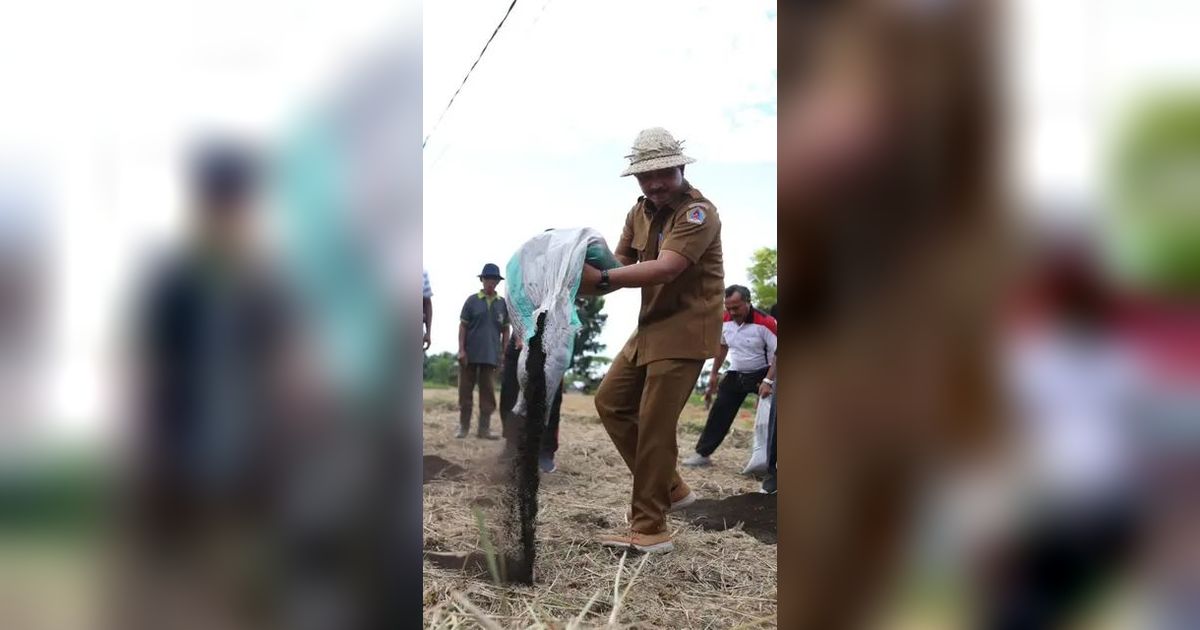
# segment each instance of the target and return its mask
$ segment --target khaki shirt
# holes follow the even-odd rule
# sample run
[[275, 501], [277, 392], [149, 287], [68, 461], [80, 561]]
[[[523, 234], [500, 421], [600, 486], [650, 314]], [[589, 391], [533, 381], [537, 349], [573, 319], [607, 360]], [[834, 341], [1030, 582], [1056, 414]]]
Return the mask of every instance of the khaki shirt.
[[628, 360], [639, 366], [655, 361], [667, 359], [705, 360], [715, 356], [719, 348], [723, 315], [724, 280], [720, 220], [714, 205], [685, 181], [684, 188], [674, 200], [660, 209], [642, 196], [629, 212], [615, 253], [643, 262], [656, 260], [661, 250], [675, 251], [693, 263], [669, 284], [643, 288], [638, 327], [622, 351]]

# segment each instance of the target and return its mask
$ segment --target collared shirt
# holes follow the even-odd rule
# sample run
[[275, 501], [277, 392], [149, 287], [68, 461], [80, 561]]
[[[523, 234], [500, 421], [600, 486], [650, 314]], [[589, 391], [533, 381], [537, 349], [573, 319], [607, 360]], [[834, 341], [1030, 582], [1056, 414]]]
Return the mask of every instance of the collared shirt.
[[643, 288], [638, 327], [622, 351], [636, 366], [663, 359], [705, 360], [716, 355], [720, 341], [724, 293], [724, 279], [720, 221], [715, 206], [685, 180], [683, 188], [672, 201], [660, 209], [642, 196], [629, 212], [615, 253], [644, 262], [656, 260], [661, 250], [669, 250], [684, 256], [691, 264], [674, 280], [668, 284]]
[[509, 324], [509, 317], [506, 302], [499, 294], [489, 296], [482, 290], [466, 299], [460, 317], [467, 330], [465, 348], [468, 362], [492, 365], [499, 365], [502, 349], [502, 334]]
[[728, 359], [730, 363], [729, 370], [739, 372], [754, 372], [768, 368], [775, 355], [777, 344], [777, 327], [775, 319], [756, 309], [752, 309], [746, 322], [740, 324], [732, 319], [727, 312], [723, 325], [722, 344], [729, 348]]

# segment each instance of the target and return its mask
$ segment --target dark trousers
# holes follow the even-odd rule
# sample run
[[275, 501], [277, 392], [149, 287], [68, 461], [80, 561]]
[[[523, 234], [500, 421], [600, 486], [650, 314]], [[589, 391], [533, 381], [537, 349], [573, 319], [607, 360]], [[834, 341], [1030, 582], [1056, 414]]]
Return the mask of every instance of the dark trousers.
[[984, 608], [984, 619], [979, 627], [992, 630], [1035, 630], [1065, 627], [1085, 613], [1094, 595], [1132, 559], [1138, 531], [1137, 507], [1121, 496], [1103, 505], [1070, 513], [1053, 513], [1033, 518], [1011, 549], [1000, 578], [993, 587]]
[[768, 370], [764, 369], [756, 372], [744, 372], [728, 371], [719, 383], [716, 399], [712, 405], [703, 431], [696, 445], [696, 452], [706, 457], [711, 455], [720, 445], [727, 435], [739, 409], [749, 394], [756, 393]]
[[[500, 401], [500, 411], [503, 435], [507, 441], [514, 445], [517, 438], [519, 424], [513, 417], [513, 410], [516, 404], [520, 388], [518, 370], [520, 351], [511, 342], [507, 350], [501, 384]], [[541, 454], [553, 456], [558, 449], [558, 436], [563, 395], [561, 386], [548, 412], [546, 430], [542, 432]]]
[[473, 408], [473, 401], [474, 389], [478, 384], [479, 392], [479, 416], [478, 433], [483, 434], [488, 432], [490, 425], [490, 418], [496, 407], [494, 383], [494, 374], [497, 366], [475, 363], [470, 363], [464, 367], [460, 367], [459, 386], [460, 425], [464, 431], [469, 429]]

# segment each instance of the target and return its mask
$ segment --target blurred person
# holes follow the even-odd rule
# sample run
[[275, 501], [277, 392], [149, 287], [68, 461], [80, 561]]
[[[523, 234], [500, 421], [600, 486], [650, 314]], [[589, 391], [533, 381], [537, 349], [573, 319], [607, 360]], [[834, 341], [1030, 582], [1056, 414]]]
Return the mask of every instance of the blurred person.
[[[704, 396], [705, 404], [710, 410], [704, 429], [697, 442], [694, 454], [681, 462], [685, 467], [711, 466], [711, 456], [726, 437], [739, 410], [748, 395], [758, 394], [773, 362], [777, 341], [775, 319], [752, 306], [749, 289], [740, 285], [731, 285], [725, 289], [725, 311], [720, 348], [714, 361], [713, 373]], [[731, 365], [722, 379], [715, 377], [728, 355]]]
[[641, 131], [634, 142], [629, 166], [621, 176], [635, 175], [643, 194], [626, 215], [622, 235], [614, 253], [621, 266], [608, 272], [585, 265], [581, 294], [605, 293], [622, 288], [640, 288], [642, 297], [637, 329], [610, 366], [595, 396], [595, 406], [608, 434], [633, 475], [632, 501], [628, 530], [599, 538], [601, 545], [636, 549], [645, 552], [670, 552], [674, 547], [666, 521], [667, 513], [688, 506], [697, 499], [676, 468], [678, 454], [676, 436], [678, 420], [706, 361], [716, 355], [720, 338], [723, 267], [720, 219], [713, 203], [685, 179], [684, 168], [695, 160], [682, 153], [682, 143], [661, 127]]
[[428, 272], [423, 270], [422, 274], [423, 280], [423, 302], [422, 306], [424, 333], [423, 338], [423, 350], [428, 350], [431, 345], [431, 334], [432, 316], [433, 312], [432, 307], [432, 293], [428, 275]]
[[781, 4], [780, 19], [791, 31], [779, 40], [779, 221], [790, 245], [779, 252], [779, 277], [789, 303], [789, 348], [776, 396], [785, 416], [789, 464], [780, 472], [789, 490], [779, 498], [779, 627], [829, 630], [861, 627], [881, 621], [896, 587], [920, 498], [936, 479], [976, 465], [995, 450], [1001, 426], [993, 361], [998, 297], [1008, 262], [1005, 219], [997, 174], [996, 50], [990, 1], [927, 2], [860, 0], [851, 2]]
[[495, 376], [497, 367], [503, 368], [505, 349], [509, 342], [510, 328], [508, 308], [504, 298], [496, 293], [496, 288], [503, 279], [497, 265], [488, 262], [478, 276], [483, 286], [480, 291], [468, 297], [464, 303], [460, 316], [458, 361], [460, 366], [459, 388], [460, 427], [456, 437], [461, 439], [468, 435], [472, 416], [474, 390], [479, 387], [479, 413], [477, 437], [489, 440], [500, 439], [490, 431], [491, 415], [496, 411]]
[[1146, 392], [1140, 412], [1136, 464], [1143, 507], [1144, 593], [1148, 601], [1146, 627], [1169, 629], [1200, 627], [1200, 508], [1196, 489], [1200, 486], [1200, 299], [1200, 221], [1195, 210], [1200, 199], [1192, 174], [1200, 152], [1200, 136], [1195, 132], [1200, 118], [1200, 94], [1186, 81], [1181, 84], [1169, 83], [1137, 93], [1121, 122], [1117, 145], [1112, 154], [1110, 233], [1113, 257], [1123, 280], [1122, 332], [1138, 351], [1145, 371]]
[[189, 172], [194, 223], [191, 241], [157, 269], [138, 297], [135, 326], [134, 377], [139, 398], [133, 541], [138, 551], [136, 600], [128, 603], [135, 618], [119, 622], [118, 627], [242, 627], [263, 622], [262, 581], [266, 568], [253, 562], [270, 537], [267, 530], [277, 470], [275, 445], [283, 422], [294, 347], [294, 324], [284, 283], [264, 254], [254, 234], [255, 208], [262, 181], [262, 163], [255, 150], [241, 143], [220, 140], [205, 143], [193, 154]]
[[411, 134], [420, 127], [414, 88], [419, 92], [420, 62], [408, 22], [394, 34], [360, 49], [322, 94], [284, 125], [275, 156], [275, 222], [290, 276], [303, 303], [306, 337], [311, 338], [325, 405], [300, 409], [307, 420], [302, 441], [289, 449], [289, 467], [281, 509], [279, 590], [288, 627], [317, 628], [400, 627], [420, 603], [421, 527], [421, 423], [420, 380], [412, 359], [424, 343], [413, 307], [420, 267], [420, 214], [421, 154]]
[[[514, 412], [520, 390], [519, 375], [519, 359], [523, 344], [518, 335], [512, 335], [508, 342], [503, 363], [500, 396], [500, 410], [503, 437], [506, 441], [503, 457], [515, 457], [519, 436], [519, 420]], [[543, 473], [551, 473], [557, 470], [555, 456], [559, 445], [558, 441], [561, 409], [566, 383], [562, 383], [548, 412], [546, 428], [542, 435], [539, 456], [539, 467]]]
[[1053, 250], [1040, 283], [1041, 307], [1034, 320], [1014, 338], [1008, 358], [1010, 397], [1018, 431], [1014, 464], [1020, 472], [1019, 494], [1026, 508], [1019, 514], [1014, 538], [1005, 545], [985, 593], [982, 627], [1001, 629], [1062, 628], [1078, 622], [1093, 594], [1131, 559], [1138, 516], [1138, 493], [1132, 468], [1141, 389], [1139, 371], [1133, 350], [1118, 335], [1115, 303], [1108, 284], [1086, 244], [1070, 242]]

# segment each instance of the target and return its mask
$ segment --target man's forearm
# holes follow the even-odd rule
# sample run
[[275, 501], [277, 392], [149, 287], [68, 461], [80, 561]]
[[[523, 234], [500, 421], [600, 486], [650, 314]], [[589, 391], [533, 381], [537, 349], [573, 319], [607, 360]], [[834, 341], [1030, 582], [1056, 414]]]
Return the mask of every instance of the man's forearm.
[[637, 288], [664, 284], [671, 281], [677, 276], [677, 272], [664, 264], [661, 259], [614, 269], [609, 271], [610, 286], [615, 289], [626, 288]]
[[713, 366], [711, 370], [709, 384], [709, 389], [714, 390], [716, 389], [721, 368], [723, 366], [727, 353], [727, 349], [723, 348], [714, 359]]
[[661, 259], [624, 266], [608, 270], [609, 282], [609, 288], [604, 291], [598, 290], [597, 285], [601, 279], [601, 271], [593, 267], [585, 266], [584, 278], [581, 283], [580, 292], [585, 295], [598, 295], [605, 294], [617, 289], [626, 288], [637, 288], [660, 285], [668, 283], [675, 279], [681, 271], [681, 265], [672, 265]]
[[466, 332], [466, 328], [464, 324], [460, 323], [459, 333], [458, 337], [459, 345], [459, 352], [465, 352]]

